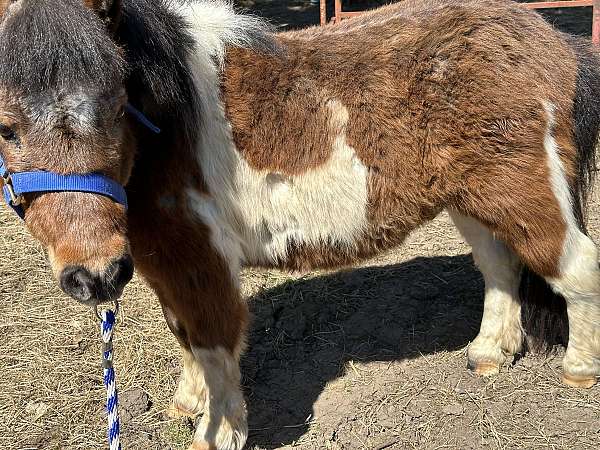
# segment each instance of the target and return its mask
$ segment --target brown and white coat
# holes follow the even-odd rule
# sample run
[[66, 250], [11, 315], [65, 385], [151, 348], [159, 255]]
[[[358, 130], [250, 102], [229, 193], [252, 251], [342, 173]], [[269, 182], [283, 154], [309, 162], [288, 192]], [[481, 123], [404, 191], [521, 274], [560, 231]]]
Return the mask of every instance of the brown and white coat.
[[[127, 185], [130, 203], [127, 237], [137, 269], [157, 292], [169, 326], [183, 346], [184, 369], [171, 411], [175, 414], [201, 414], [192, 449], [242, 449], [248, 433], [238, 364], [249, 314], [239, 291], [239, 272], [246, 265], [302, 270], [348, 265], [400, 244], [410, 231], [447, 209], [473, 249], [474, 257], [486, 280], [485, 308], [480, 332], [469, 348], [469, 365], [480, 374], [496, 373], [503, 362], [521, 349], [524, 340], [519, 293], [522, 266], [541, 277], [566, 300], [569, 319], [569, 344], [564, 362], [564, 381], [575, 386], [592, 386], [600, 372], [600, 289], [596, 246], [585, 234], [582, 213], [599, 125], [600, 69], [597, 58], [588, 45], [557, 32], [535, 14], [514, 3], [502, 1], [406, 0], [337, 25], [275, 34], [260, 19], [235, 13], [230, 3], [222, 1], [166, 2], [155, 0], [152, 5], [187, 24], [182, 44], [184, 60], [173, 71], [173, 83], [189, 84], [183, 111], [166, 108], [159, 95], [152, 95], [150, 84], [126, 83], [128, 97], [166, 129], [162, 137], [149, 137], [134, 123], [127, 122], [122, 146], [137, 155]], [[114, 2], [87, 2], [116, 33], [127, 60], [127, 33], [118, 30], [135, 23], [124, 0], [125, 13], [115, 12]], [[44, 241], [44, 213], [43, 196], [31, 202], [30, 230]], [[147, 54], [135, 62], [161, 65]], [[58, 274], [67, 262], [55, 263]]]

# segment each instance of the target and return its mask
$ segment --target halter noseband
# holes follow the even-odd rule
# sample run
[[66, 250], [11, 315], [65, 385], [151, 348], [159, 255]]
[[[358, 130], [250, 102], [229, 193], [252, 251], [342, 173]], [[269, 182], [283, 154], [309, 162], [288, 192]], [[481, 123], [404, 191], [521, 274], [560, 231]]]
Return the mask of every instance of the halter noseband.
[[[107, 197], [127, 208], [127, 195], [122, 185], [107, 176], [97, 173], [75, 174], [60, 174], [44, 171], [14, 172], [9, 171], [2, 157], [0, 155], [0, 175], [4, 183], [3, 192], [6, 203], [13, 209], [20, 218], [24, 219], [24, 209], [22, 205], [24, 194], [33, 193], [62, 192], [81, 192], [97, 194]], [[128, 103], [125, 109], [141, 123], [153, 132], [158, 134], [161, 130], [151, 122], [139, 111]]]

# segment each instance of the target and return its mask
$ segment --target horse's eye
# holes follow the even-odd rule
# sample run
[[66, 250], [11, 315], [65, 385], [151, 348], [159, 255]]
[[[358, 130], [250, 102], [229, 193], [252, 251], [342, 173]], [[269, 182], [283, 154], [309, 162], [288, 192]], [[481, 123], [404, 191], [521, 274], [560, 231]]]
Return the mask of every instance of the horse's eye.
[[124, 117], [125, 113], [125, 107], [123, 106], [119, 108], [115, 117], [115, 120], [118, 121]]
[[11, 128], [5, 125], [1, 124], [0, 125], [0, 136], [6, 141], [10, 142], [14, 142], [18, 140], [18, 137], [15, 131]]

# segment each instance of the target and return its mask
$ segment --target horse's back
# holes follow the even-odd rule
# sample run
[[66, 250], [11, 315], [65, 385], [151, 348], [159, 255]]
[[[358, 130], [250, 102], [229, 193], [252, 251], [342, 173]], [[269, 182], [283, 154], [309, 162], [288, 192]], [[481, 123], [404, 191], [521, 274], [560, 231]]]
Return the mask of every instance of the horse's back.
[[[506, 136], [511, 119], [528, 121], [534, 109], [541, 118], [542, 102], [549, 102], [564, 111], [570, 110], [577, 83], [577, 56], [565, 38], [536, 14], [512, 2], [494, 2], [441, 0], [430, 2], [409, 0], [378, 9], [338, 25], [277, 35], [283, 56], [263, 55], [244, 49], [229, 49], [223, 88], [239, 151], [262, 168], [262, 161], [277, 162], [290, 171], [318, 165], [326, 160], [331, 148], [327, 139], [331, 101], [343, 106], [349, 113], [347, 128], [348, 137], [360, 158], [369, 162], [380, 152], [379, 145], [396, 147], [394, 152], [386, 151], [386, 156], [408, 162], [415, 153], [414, 143], [423, 141], [435, 148], [442, 146], [480, 147], [483, 140], [492, 143], [494, 131]], [[278, 140], [284, 133], [300, 137], [302, 153], [283, 151]], [[281, 133], [271, 133], [272, 117], [279, 119], [284, 127]], [[256, 121], [257, 115], [267, 120]], [[413, 144], [407, 145], [406, 135]]]

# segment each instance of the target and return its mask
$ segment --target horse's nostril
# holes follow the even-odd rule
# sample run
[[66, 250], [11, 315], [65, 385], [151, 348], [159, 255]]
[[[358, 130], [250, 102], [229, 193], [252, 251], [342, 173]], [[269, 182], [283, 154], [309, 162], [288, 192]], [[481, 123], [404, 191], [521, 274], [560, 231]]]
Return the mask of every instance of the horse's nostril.
[[105, 299], [110, 300], [114, 299], [120, 296], [124, 287], [132, 278], [134, 270], [133, 261], [129, 255], [125, 255], [117, 260], [113, 261], [102, 276], [102, 283], [104, 290]]
[[134, 271], [134, 267], [132, 258], [128, 255], [121, 257], [115, 264], [117, 265], [117, 270], [114, 276], [114, 282], [116, 286], [124, 287], [132, 278]]
[[87, 303], [95, 297], [95, 286], [93, 278], [87, 269], [80, 266], [70, 266], [63, 270], [60, 276], [60, 285], [63, 291], [75, 299], [81, 302]]

